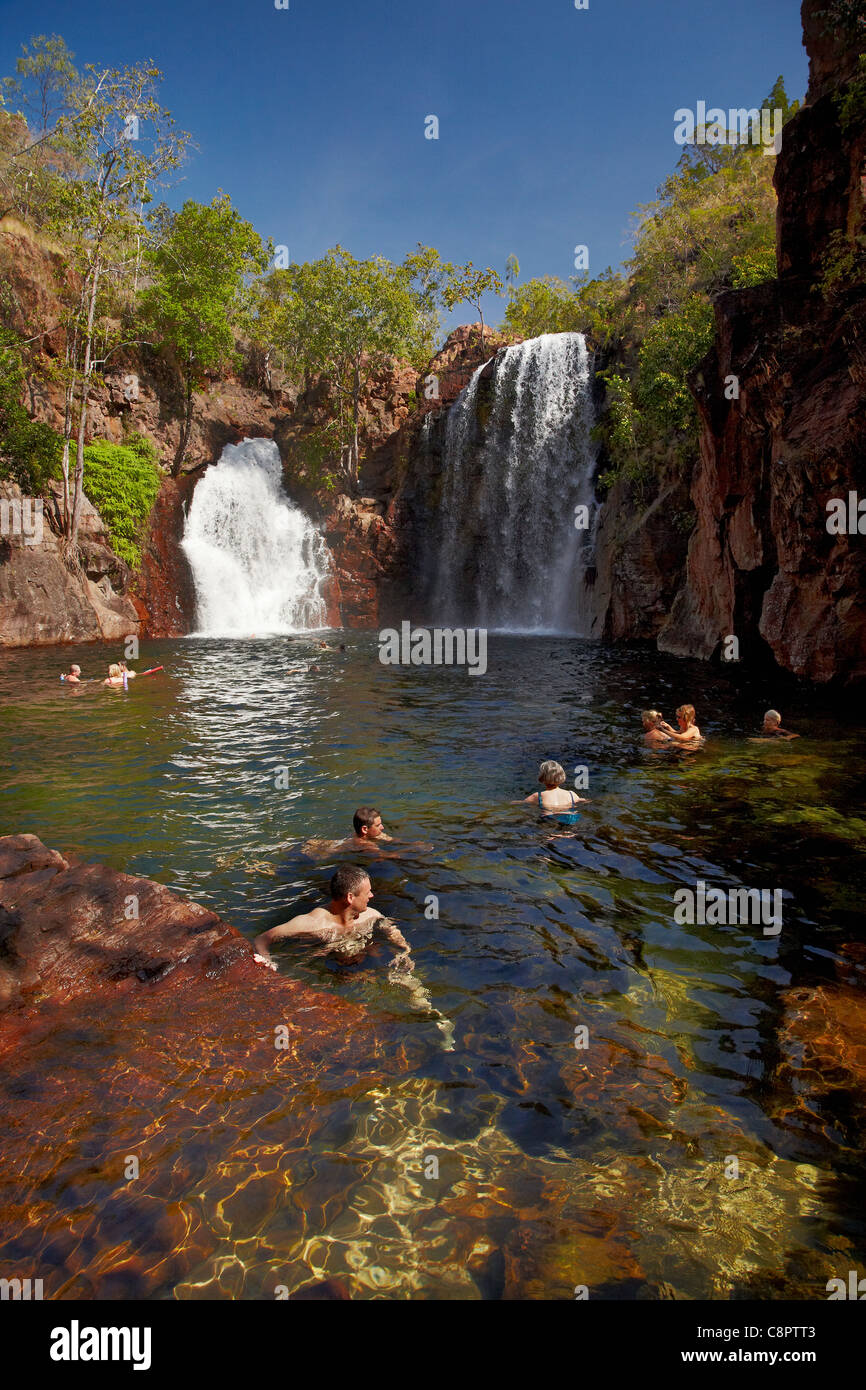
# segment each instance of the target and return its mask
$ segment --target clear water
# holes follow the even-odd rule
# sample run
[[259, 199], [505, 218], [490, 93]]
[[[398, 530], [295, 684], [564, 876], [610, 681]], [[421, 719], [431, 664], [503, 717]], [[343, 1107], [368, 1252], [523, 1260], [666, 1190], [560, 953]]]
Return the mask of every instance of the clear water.
[[[581, 1282], [601, 1297], [821, 1296], [827, 1278], [864, 1264], [866, 1244], [859, 1214], [864, 1167], [843, 1085], [830, 1123], [811, 1122], [780, 1071], [786, 990], [835, 979], [843, 945], [862, 937], [864, 730], [828, 698], [657, 656], [562, 638], [490, 637], [488, 674], [380, 666], [374, 634], [342, 633], [350, 651], [317, 655], [321, 673], [285, 674], [292, 662], [315, 656], [314, 638], [150, 643], [139, 666], [166, 666], [124, 694], [63, 688], [57, 675], [73, 658], [94, 676], [117, 654], [94, 648], [5, 652], [0, 677], [3, 832], [35, 832], [47, 845], [155, 878], [215, 909], [248, 936], [318, 902], [336, 857], [314, 860], [301, 849], [308, 838], [346, 835], [355, 804], [379, 805], [391, 834], [434, 846], [371, 863], [375, 902], [398, 922], [413, 945], [418, 979], [455, 1031], [452, 1051], [429, 1013], [389, 979], [384, 945], [361, 966], [341, 967], [295, 947], [280, 954], [280, 971], [363, 1013], [380, 1044], [350, 1029], [301, 1096], [242, 1043], [245, 1000], [220, 1017], [201, 999], [195, 1019], [143, 1004], [50, 1025], [10, 1062], [0, 1096], [6, 1178], [0, 1203], [0, 1258], [5, 1269], [31, 1255], [61, 1296], [274, 1297], [274, 1288], [336, 1278], [353, 1297], [570, 1297]], [[785, 889], [784, 930], [775, 940], [751, 927], [675, 926], [672, 893], [697, 881]], [[539, 760], [588, 766], [590, 806], [566, 838], [511, 801], [533, 790]], [[652, 755], [640, 746], [639, 709], [650, 704], [671, 712], [688, 698], [709, 741], [698, 755]], [[749, 745], [742, 736], [771, 704], [805, 736], [790, 746]], [[144, 1150], [149, 1156], [134, 1194], [117, 1181], [121, 1155]], [[289, 790], [275, 790], [277, 768], [289, 768]], [[723, 1177], [731, 1154], [741, 1166], [736, 1182]], [[589, 1047], [574, 1047], [579, 1026], [588, 1028]]]

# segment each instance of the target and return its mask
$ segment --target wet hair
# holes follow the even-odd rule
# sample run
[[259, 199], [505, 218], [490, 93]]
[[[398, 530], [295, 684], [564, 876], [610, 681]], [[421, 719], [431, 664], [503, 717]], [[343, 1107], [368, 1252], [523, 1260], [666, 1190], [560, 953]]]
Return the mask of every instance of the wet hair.
[[109, 666], [109, 678], [115, 678], [121, 675], [121, 669], [119, 665], [114, 663]]
[[652, 709], [643, 711], [641, 716], [644, 726], [652, 728], [656, 727], [662, 719], [662, 712]]
[[561, 786], [566, 780], [566, 775], [563, 768], [558, 762], [551, 760], [547, 760], [540, 765], [538, 781], [546, 786]]
[[369, 806], [365, 806], [357, 808], [353, 815], [353, 825], [356, 835], [360, 835], [362, 828], [372, 826], [376, 819], [380, 816], [380, 812], [376, 808]]
[[695, 722], [695, 709], [693, 705], [689, 704], [683, 704], [676, 710], [677, 716], [681, 715], [686, 719], [687, 723], [692, 724]]
[[779, 712], [773, 709], [770, 709], [764, 714], [764, 723], [770, 722], [774, 724], [781, 724], [781, 716]]
[[341, 901], [345, 899], [351, 894], [358, 892], [369, 877], [368, 871], [358, 866], [345, 864], [337, 868], [330, 881], [330, 892], [332, 900]]

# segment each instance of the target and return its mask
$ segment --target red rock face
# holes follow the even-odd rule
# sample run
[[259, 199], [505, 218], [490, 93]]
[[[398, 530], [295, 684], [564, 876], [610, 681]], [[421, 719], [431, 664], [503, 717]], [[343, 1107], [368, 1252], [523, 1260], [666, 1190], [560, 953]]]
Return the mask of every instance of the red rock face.
[[[43, 505], [41, 534], [37, 543], [31, 544], [23, 533], [20, 520], [12, 534], [0, 538], [0, 646], [22, 646], [105, 640], [117, 641], [139, 632], [139, 615], [127, 592], [130, 577], [126, 566], [112, 551], [97, 513], [84, 499], [79, 547], [80, 565], [69, 565], [64, 558], [56, 503], [49, 499]], [[22, 508], [22, 494], [17, 485], [0, 479], [0, 501], [8, 507]], [[26, 515], [33, 521], [30, 498]]]
[[[811, 62], [810, 102], [786, 125], [775, 176], [779, 200], [777, 218], [778, 282], [723, 294], [716, 302], [717, 343], [692, 382], [702, 420], [700, 458], [691, 489], [698, 520], [689, 550], [686, 581], [659, 636], [659, 648], [680, 655], [713, 656], [726, 635], [739, 636], [741, 656], [771, 657], [781, 666], [815, 681], [859, 682], [866, 678], [866, 603], [864, 599], [864, 536], [828, 534], [826, 502], [854, 491], [866, 498], [866, 458], [862, 445], [866, 423], [866, 286], [850, 283], [833, 293], [820, 290], [824, 261], [834, 232], [851, 237], [866, 230], [866, 212], [861, 175], [866, 166], [866, 119], [843, 134], [831, 82], [851, 73], [856, 56], [841, 34], [825, 35], [816, 0], [805, 0], [802, 13]], [[739, 399], [727, 400], [724, 388], [733, 376], [739, 382]]]
[[147, 541], [143, 548], [142, 565], [135, 587], [144, 615], [144, 635], [152, 637], [184, 636], [192, 630], [195, 617], [195, 596], [192, 575], [184, 553], [181, 548], [186, 514], [197, 477], [187, 475], [176, 479], [164, 478], [149, 520]]
[[[277, 1283], [312, 1297], [345, 1297], [342, 1286], [322, 1289], [300, 1252], [307, 1215], [289, 1175], [309, 1165], [308, 1146], [317, 1138], [336, 1093], [348, 1102], [406, 1067], [397, 1030], [379, 1027], [357, 1006], [323, 994], [258, 966], [249, 943], [213, 913], [150, 881], [67, 859], [28, 834], [0, 839], [0, 1045], [4, 1082], [0, 1105], [7, 1176], [0, 1193], [0, 1259], [5, 1277], [43, 1277], [45, 1298], [170, 1296], [188, 1281], [184, 1297], [240, 1295], [241, 1265], [218, 1277], [208, 1262], [232, 1230], [252, 1237], [268, 1222], [268, 1237], [256, 1246], [260, 1267], [247, 1273], [247, 1296], [273, 1297]], [[125, 1156], [135, 1156], [141, 1170], [130, 1179]], [[285, 1026], [285, 1046], [275, 1047], [275, 1029]], [[138, 901], [138, 918], [130, 917], [131, 900]], [[311, 1210], [314, 1224], [327, 1217]]]

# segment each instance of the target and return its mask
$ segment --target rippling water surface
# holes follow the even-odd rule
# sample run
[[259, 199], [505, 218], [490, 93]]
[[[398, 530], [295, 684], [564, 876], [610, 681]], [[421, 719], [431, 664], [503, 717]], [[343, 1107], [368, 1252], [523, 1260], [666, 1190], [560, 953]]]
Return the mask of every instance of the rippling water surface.
[[[842, 946], [862, 937], [864, 732], [826, 698], [634, 649], [607, 649], [565, 638], [491, 637], [487, 673], [380, 666], [373, 635], [343, 634], [350, 651], [315, 654], [313, 638], [149, 643], [139, 666], [166, 666], [123, 693], [61, 686], [57, 675], [75, 658], [93, 676], [113, 657], [97, 647], [4, 653], [0, 684], [3, 833], [34, 832], [50, 846], [156, 879], [211, 907], [249, 936], [317, 903], [338, 856], [311, 858], [303, 843], [348, 834], [355, 805], [377, 804], [392, 835], [433, 846], [370, 861], [375, 901], [408, 935], [427, 1000], [389, 980], [384, 943], [361, 966], [344, 967], [293, 947], [279, 955], [280, 971], [363, 1010], [398, 1046], [402, 1066], [373, 1074], [353, 1058], [352, 1039], [322, 1066], [305, 1110], [264, 1069], [232, 1068], [232, 1039], [214, 1022], [201, 1058], [190, 1057], [188, 1020], [123, 1010], [34, 1042], [28, 1084], [43, 1087], [44, 1128], [0, 1230], [6, 1259], [34, 1252], [45, 1266], [78, 1273], [99, 1296], [272, 1297], [276, 1281], [291, 1289], [333, 1278], [354, 1297], [570, 1297], [579, 1283], [606, 1297], [814, 1296], [828, 1278], [866, 1260], [857, 1204], [864, 1171], [841, 1108], [836, 1125], [807, 1124], [778, 1073], [784, 990], [835, 979]], [[674, 925], [673, 892], [698, 881], [785, 890], [782, 934], [764, 937], [759, 927]], [[588, 766], [591, 801], [573, 833], [561, 836], [513, 801], [533, 790], [539, 761]], [[697, 755], [650, 753], [640, 747], [640, 707], [673, 708], [690, 699], [709, 742]], [[105, 1154], [150, 1142], [161, 1178], [131, 1197], [101, 1173]], [[780, 746], [745, 742], [766, 706], [777, 705], [804, 737]], [[21, 1099], [4, 1091], [0, 1116], [14, 1143], [25, 1143]], [[287, 674], [288, 666], [313, 655], [322, 671]], [[435, 1019], [431, 1005], [453, 1025], [453, 1048]], [[111, 1283], [125, 1250], [141, 1257]], [[724, 1177], [733, 1154], [740, 1176]]]

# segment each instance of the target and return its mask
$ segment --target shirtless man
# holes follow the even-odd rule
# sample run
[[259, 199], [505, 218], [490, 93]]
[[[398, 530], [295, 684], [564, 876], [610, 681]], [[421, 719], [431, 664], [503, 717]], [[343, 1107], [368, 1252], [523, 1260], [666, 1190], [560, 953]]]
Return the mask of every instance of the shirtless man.
[[78, 684], [82, 683], [81, 678], [81, 669], [79, 665], [74, 664], [69, 667], [69, 672], [61, 676], [61, 680], [71, 684]]
[[778, 711], [771, 709], [765, 713], [762, 726], [761, 733], [758, 737], [750, 739], [750, 741], [763, 741], [769, 738], [781, 738], [787, 740], [795, 739], [801, 735], [785, 730], [781, 725], [781, 716]]
[[642, 711], [642, 722], [644, 730], [644, 743], [651, 748], [663, 747], [670, 747], [672, 741], [670, 735], [662, 731], [663, 717], [660, 711], [654, 710]]
[[382, 816], [377, 809], [369, 806], [357, 808], [353, 815], [353, 825], [354, 835], [345, 843], [361, 850], [373, 851], [377, 849], [376, 841], [392, 841], [393, 837], [384, 831]]
[[257, 958], [261, 963], [276, 969], [268, 948], [277, 941], [291, 939], [323, 944], [324, 952], [337, 955], [346, 961], [359, 959], [370, 946], [375, 929], [381, 931], [387, 941], [399, 949], [391, 968], [409, 972], [414, 970], [409, 944], [394, 923], [368, 905], [372, 895], [370, 879], [365, 869], [352, 865], [341, 865], [330, 880], [331, 901], [327, 907], [319, 907], [261, 933], [254, 941]]
[[662, 720], [658, 726], [663, 733], [667, 734], [671, 742], [680, 746], [688, 746], [695, 747], [703, 741], [703, 737], [695, 721], [695, 708], [689, 704], [684, 704], [677, 709], [676, 715], [679, 726], [679, 732], [675, 731], [668, 723]]

